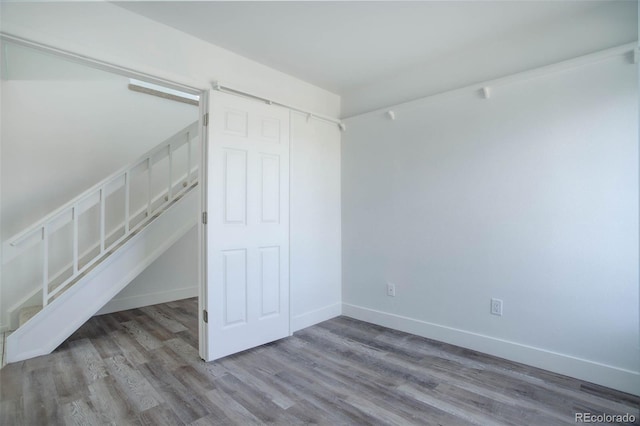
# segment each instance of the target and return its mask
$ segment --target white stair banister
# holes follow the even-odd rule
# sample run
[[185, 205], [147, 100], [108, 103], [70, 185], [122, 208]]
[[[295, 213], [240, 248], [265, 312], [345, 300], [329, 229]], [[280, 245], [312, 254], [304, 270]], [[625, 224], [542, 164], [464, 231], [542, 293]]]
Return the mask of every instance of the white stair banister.
[[[197, 142], [198, 122], [194, 122], [152, 149], [132, 163], [93, 186], [51, 213], [8, 240], [8, 244], [12, 249], [10, 255], [2, 261], [5, 264], [22, 255], [27, 254], [27, 249], [37, 244], [42, 244], [42, 298], [44, 307], [55, 297], [63, 292], [81, 275], [113, 249], [140, 229], [155, 214], [163, 209], [175, 199], [181, 196], [197, 182], [197, 164], [192, 164], [192, 150]], [[72, 227], [70, 244], [72, 261], [58, 272], [49, 270], [57, 267], [50, 257], [56, 250], [49, 246], [52, 242], [51, 236], [59, 229], [65, 226], [70, 222]], [[82, 214], [97, 206], [98, 229], [97, 242], [87, 250], [81, 249], [81, 237], [82, 231], [80, 220]], [[107, 219], [110, 210], [107, 205], [108, 197], [118, 191], [124, 191], [124, 208], [123, 221], [111, 225]], [[148, 172], [146, 203], [139, 209], [132, 201], [132, 182], [137, 174]], [[176, 170], [175, 151], [185, 146], [187, 152], [186, 172]], [[157, 173], [166, 174], [167, 185], [154, 193], [153, 176], [165, 178]], [[168, 156], [168, 166], [159, 170], [153, 165]], [[111, 233], [108, 226], [115, 226]]]
[[49, 298], [48, 285], [49, 280], [48, 276], [49, 262], [48, 250], [49, 246], [48, 229], [47, 222], [42, 227], [43, 254], [43, 306], [46, 306]]
[[125, 241], [102, 262], [100, 262], [52, 301], [44, 308], [36, 307], [30, 310], [20, 311], [26, 322], [7, 337], [5, 345], [7, 362], [15, 362], [50, 353], [92, 316], [94, 315], [143, 271], [192, 229], [198, 221], [199, 201], [199, 194], [194, 184], [180, 198], [177, 202], [169, 204], [166, 208], [138, 232]]

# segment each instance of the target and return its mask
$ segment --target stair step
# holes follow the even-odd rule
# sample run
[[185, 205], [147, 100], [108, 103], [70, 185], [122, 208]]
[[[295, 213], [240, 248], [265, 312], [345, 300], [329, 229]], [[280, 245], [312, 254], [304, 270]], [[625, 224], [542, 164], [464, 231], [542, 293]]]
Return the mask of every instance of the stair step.
[[[63, 295], [66, 291], [83, 278], [115, 252], [121, 247], [125, 245], [128, 241], [143, 230], [162, 214], [188, 194], [190, 189], [180, 194], [169, 203], [157, 211], [151, 217], [146, 219], [144, 223], [139, 228], [132, 232], [115, 246], [101, 256], [96, 262], [65, 285], [63, 289], [50, 299], [49, 304], [59, 297]], [[18, 328], [21, 327], [35, 315], [42, 310], [42, 305], [37, 306], [28, 306], [21, 309], [18, 315]], [[49, 283], [49, 292], [56, 290], [60, 284]], [[197, 184], [194, 184], [192, 188]]]
[[[188, 194], [197, 184], [195, 182], [189, 190], [183, 192], [174, 198], [170, 203], [163, 205], [160, 209], [156, 211], [154, 215], [149, 218], [145, 217], [144, 222], [139, 228], [132, 232], [125, 238], [116, 245], [112, 247], [106, 252], [92, 265], [69, 282], [65, 284], [65, 288], [50, 299], [50, 302], [61, 296], [63, 293], [79, 281], [91, 271], [97, 267], [120, 248], [125, 245], [128, 241], [143, 230], [172, 206], [178, 202]], [[50, 283], [48, 292], [52, 293], [57, 288], [59, 284]], [[23, 325], [21, 321], [20, 326]]]
[[42, 306], [37, 305], [35, 306], [26, 307], [20, 310], [19, 315], [19, 327], [20, 327], [39, 312], [42, 310]]
[[[199, 192], [191, 189], [181, 197], [182, 201], [173, 203], [163, 214], [140, 230], [139, 237], [130, 239], [113, 254], [109, 261], [101, 263], [99, 269], [93, 269], [79, 282], [75, 284], [73, 291], [59, 290], [61, 295], [39, 312], [39, 306], [29, 309], [35, 317], [13, 332], [6, 340], [6, 362], [16, 362], [50, 353], [62, 343], [141, 273], [143, 269], [154, 262], [193, 228], [198, 221]], [[21, 323], [28, 317], [26, 310], [20, 316], [24, 317]], [[35, 299], [30, 305], [34, 305], [38, 303]]]
[[[60, 291], [50, 299], [49, 303], [51, 303], [63, 294], [71, 287], [91, 272], [95, 268], [97, 267], [132, 238], [143, 230], [163, 213], [169, 209], [170, 207], [178, 202], [188, 194], [191, 190], [187, 190], [173, 199], [171, 203], [165, 205], [152, 216], [146, 219], [144, 223], [139, 228], [132, 232], [115, 246], [105, 253], [92, 265], [69, 282], [65, 284], [65, 288]], [[18, 328], [19, 328], [44, 308], [40, 305], [37, 306], [31, 306], [22, 308], [18, 315]], [[50, 293], [57, 289], [59, 284], [50, 283], [48, 290]], [[194, 183], [191, 189], [197, 185]]]

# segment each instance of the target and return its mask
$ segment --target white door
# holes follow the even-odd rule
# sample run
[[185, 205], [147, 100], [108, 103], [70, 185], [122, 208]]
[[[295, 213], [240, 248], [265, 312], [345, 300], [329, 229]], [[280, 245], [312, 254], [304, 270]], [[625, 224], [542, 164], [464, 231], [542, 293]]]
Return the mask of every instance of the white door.
[[206, 201], [207, 223], [205, 227], [205, 258], [206, 308], [208, 313], [206, 354], [205, 359], [212, 360], [270, 342], [290, 335], [289, 316], [289, 111], [283, 108], [215, 91], [209, 91], [209, 122], [207, 132], [206, 163]]

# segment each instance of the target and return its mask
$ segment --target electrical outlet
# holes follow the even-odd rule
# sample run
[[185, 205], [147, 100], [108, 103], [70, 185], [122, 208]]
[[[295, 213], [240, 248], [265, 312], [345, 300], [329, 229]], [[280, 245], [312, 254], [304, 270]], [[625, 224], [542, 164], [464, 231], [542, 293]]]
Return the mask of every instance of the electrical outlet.
[[387, 296], [391, 297], [395, 297], [396, 295], [396, 287], [394, 283], [387, 282]]
[[491, 301], [491, 314], [499, 316], [502, 316], [503, 312], [503, 301], [500, 299], [492, 298]]

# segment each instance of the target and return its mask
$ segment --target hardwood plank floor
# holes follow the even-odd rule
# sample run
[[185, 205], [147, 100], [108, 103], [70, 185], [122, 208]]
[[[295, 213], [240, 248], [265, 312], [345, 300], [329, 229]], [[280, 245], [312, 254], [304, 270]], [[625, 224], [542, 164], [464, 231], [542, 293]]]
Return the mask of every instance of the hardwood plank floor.
[[294, 336], [211, 363], [201, 362], [197, 350], [197, 299], [179, 301], [92, 318], [51, 355], [9, 365], [0, 370], [0, 425], [92, 425], [106, 424], [129, 425], [208, 425], [313, 424], [340, 425], [362, 424], [425, 425], [554, 425], [575, 424], [575, 413], [610, 414], [632, 414], [640, 425], [640, 398], [596, 385], [497, 358], [344, 317], [336, 318], [298, 332]]

